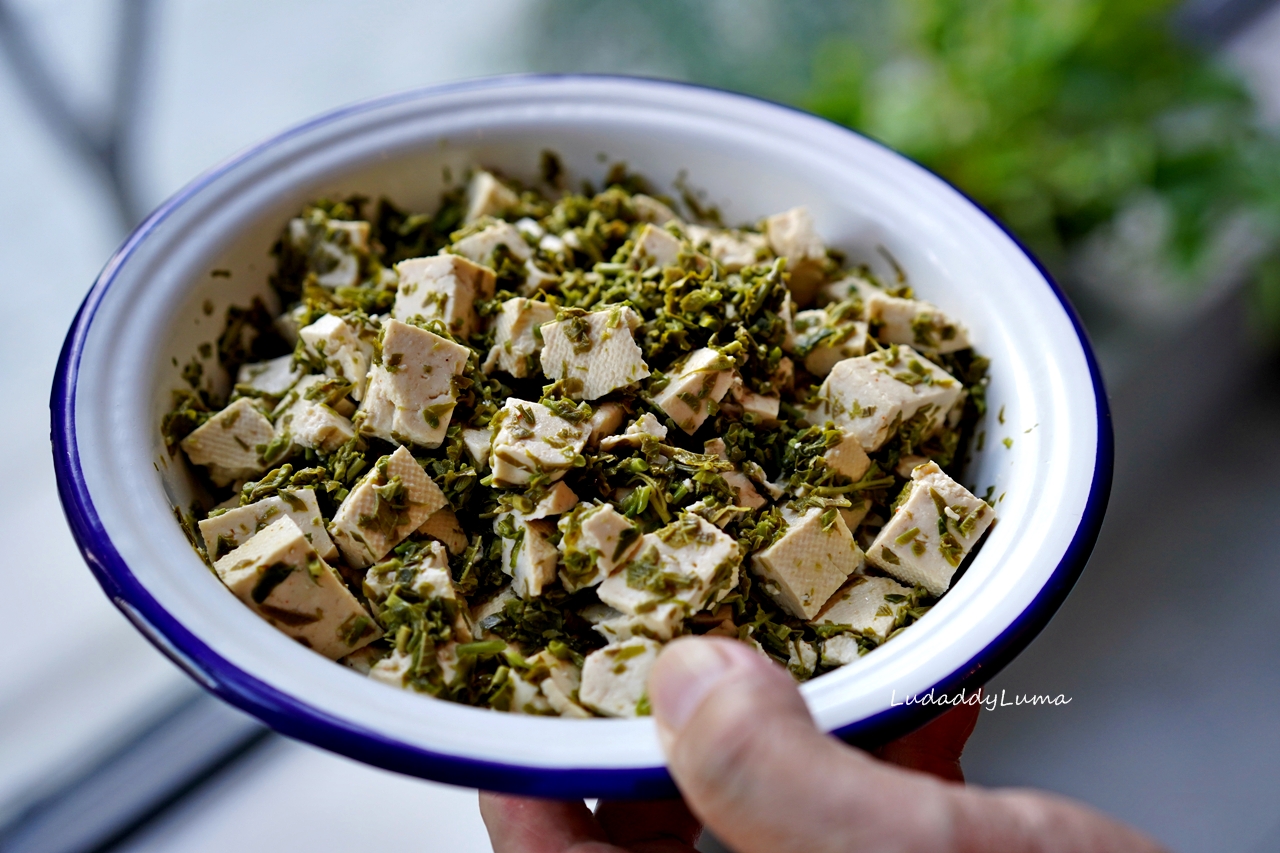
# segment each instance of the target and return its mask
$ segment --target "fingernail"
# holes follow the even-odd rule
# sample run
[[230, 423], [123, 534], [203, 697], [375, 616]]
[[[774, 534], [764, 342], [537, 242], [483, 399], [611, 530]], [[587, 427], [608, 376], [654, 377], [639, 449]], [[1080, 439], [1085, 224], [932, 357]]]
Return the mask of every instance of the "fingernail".
[[679, 731], [719, 679], [731, 667], [731, 662], [715, 642], [704, 640], [685, 640], [673, 643], [666, 648], [658, 659], [649, 686], [650, 703], [655, 717], [660, 726], [671, 732]]

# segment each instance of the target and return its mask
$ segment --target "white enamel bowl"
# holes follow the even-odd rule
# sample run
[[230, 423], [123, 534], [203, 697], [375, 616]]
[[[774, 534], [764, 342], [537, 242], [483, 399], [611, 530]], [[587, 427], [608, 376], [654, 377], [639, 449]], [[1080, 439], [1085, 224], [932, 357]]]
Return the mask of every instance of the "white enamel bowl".
[[858, 662], [804, 685], [803, 692], [822, 727], [863, 744], [884, 740], [921, 724], [937, 708], [900, 705], [904, 696], [981, 685], [1023, 648], [1051, 617], [1083, 567], [1100, 525], [1110, 482], [1112, 444], [1105, 397], [1088, 343], [1065, 298], [1025, 250], [977, 206], [936, 176], [886, 148], [816, 117], [752, 98], [684, 85], [629, 78], [574, 76], [498, 78], [388, 97], [338, 110], [268, 140], [198, 178], [145, 221], [106, 265], [67, 336], [52, 394], [54, 449], [62, 501], [84, 556], [106, 592], [142, 633], [206, 688], [290, 736], [393, 770], [463, 785], [554, 796], [661, 796], [672, 791], [651, 720], [568, 720], [501, 714], [430, 699], [377, 684], [290, 641], [231, 596], [194, 553], [172, 516], [194, 494], [185, 468], [165, 453], [157, 427], [185, 363], [218, 334], [226, 307], [268, 293], [269, 248], [289, 215], [315, 196], [384, 195], [413, 210], [433, 210], [447, 179], [478, 163], [532, 179], [542, 150], [558, 151], [572, 175], [600, 182], [609, 162], [622, 161], [668, 190], [684, 173], [733, 223], [806, 204], [828, 244], [880, 264], [879, 245], [898, 259], [918, 292], [964, 320], [993, 365], [984, 449], [974, 453], [965, 480], [980, 492], [993, 485], [1001, 520], [950, 593], [912, 629]]

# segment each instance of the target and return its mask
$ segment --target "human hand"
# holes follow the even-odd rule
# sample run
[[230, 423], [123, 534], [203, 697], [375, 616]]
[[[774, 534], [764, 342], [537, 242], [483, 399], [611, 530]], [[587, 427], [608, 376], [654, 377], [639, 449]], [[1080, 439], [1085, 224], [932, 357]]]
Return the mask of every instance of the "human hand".
[[593, 816], [582, 802], [567, 803], [481, 793], [480, 807], [496, 853], [681, 853], [691, 852], [703, 823], [737, 853], [880, 851], [946, 853], [999, 850], [1008, 853], [1158, 853], [1155, 842], [1083, 806], [1035, 791], [969, 789], [960, 784], [959, 756], [980, 709], [961, 707], [915, 733], [877, 751], [878, 759], [823, 734], [816, 728], [790, 675], [734, 640], [707, 637], [678, 639], [664, 649], [649, 679], [650, 702], [671, 773], [685, 799], [647, 803], [602, 802]]

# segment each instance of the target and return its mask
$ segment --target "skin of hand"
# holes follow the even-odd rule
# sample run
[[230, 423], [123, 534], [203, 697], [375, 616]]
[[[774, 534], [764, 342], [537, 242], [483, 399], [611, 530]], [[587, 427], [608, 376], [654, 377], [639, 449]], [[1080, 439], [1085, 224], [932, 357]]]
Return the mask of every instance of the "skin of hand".
[[649, 680], [650, 703], [672, 775], [684, 800], [645, 802], [602, 802], [593, 815], [583, 802], [560, 802], [481, 793], [480, 807], [496, 853], [690, 853], [704, 824], [736, 853], [849, 853], [988, 853], [1163, 853], [1154, 841], [1079, 804], [1039, 792], [965, 788], [959, 765], [961, 751], [976, 722], [979, 706], [957, 708], [914, 733], [868, 755], [818, 731], [791, 676], [740, 642], [721, 638], [692, 637], [675, 640], [660, 654]]

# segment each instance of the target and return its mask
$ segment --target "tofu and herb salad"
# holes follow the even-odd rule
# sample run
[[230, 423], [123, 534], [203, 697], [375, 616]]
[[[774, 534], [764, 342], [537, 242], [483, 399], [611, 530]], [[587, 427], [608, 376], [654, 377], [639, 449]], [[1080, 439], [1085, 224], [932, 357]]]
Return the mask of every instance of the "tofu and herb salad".
[[216, 357], [235, 380], [230, 396], [217, 399], [198, 359], [160, 427], [171, 454], [184, 453], [211, 499], [178, 514], [194, 545], [227, 587], [263, 619], [308, 648], [389, 685], [475, 706], [530, 714], [627, 717], [647, 714], [646, 676], [666, 641], [688, 633], [737, 637], [804, 680], [852, 662], [907, 629], [944, 593], [997, 514], [952, 477], [984, 403], [987, 367], [959, 318], [915, 297], [902, 271], [881, 278], [826, 247], [805, 208], [788, 209], [750, 227], [729, 228], [686, 195], [687, 217], [622, 168], [612, 170], [605, 189], [568, 190], [556, 158], [544, 154], [544, 180], [530, 187], [478, 170], [431, 214], [406, 212], [387, 200], [316, 201], [288, 223], [274, 249], [273, 304], [230, 308]]

